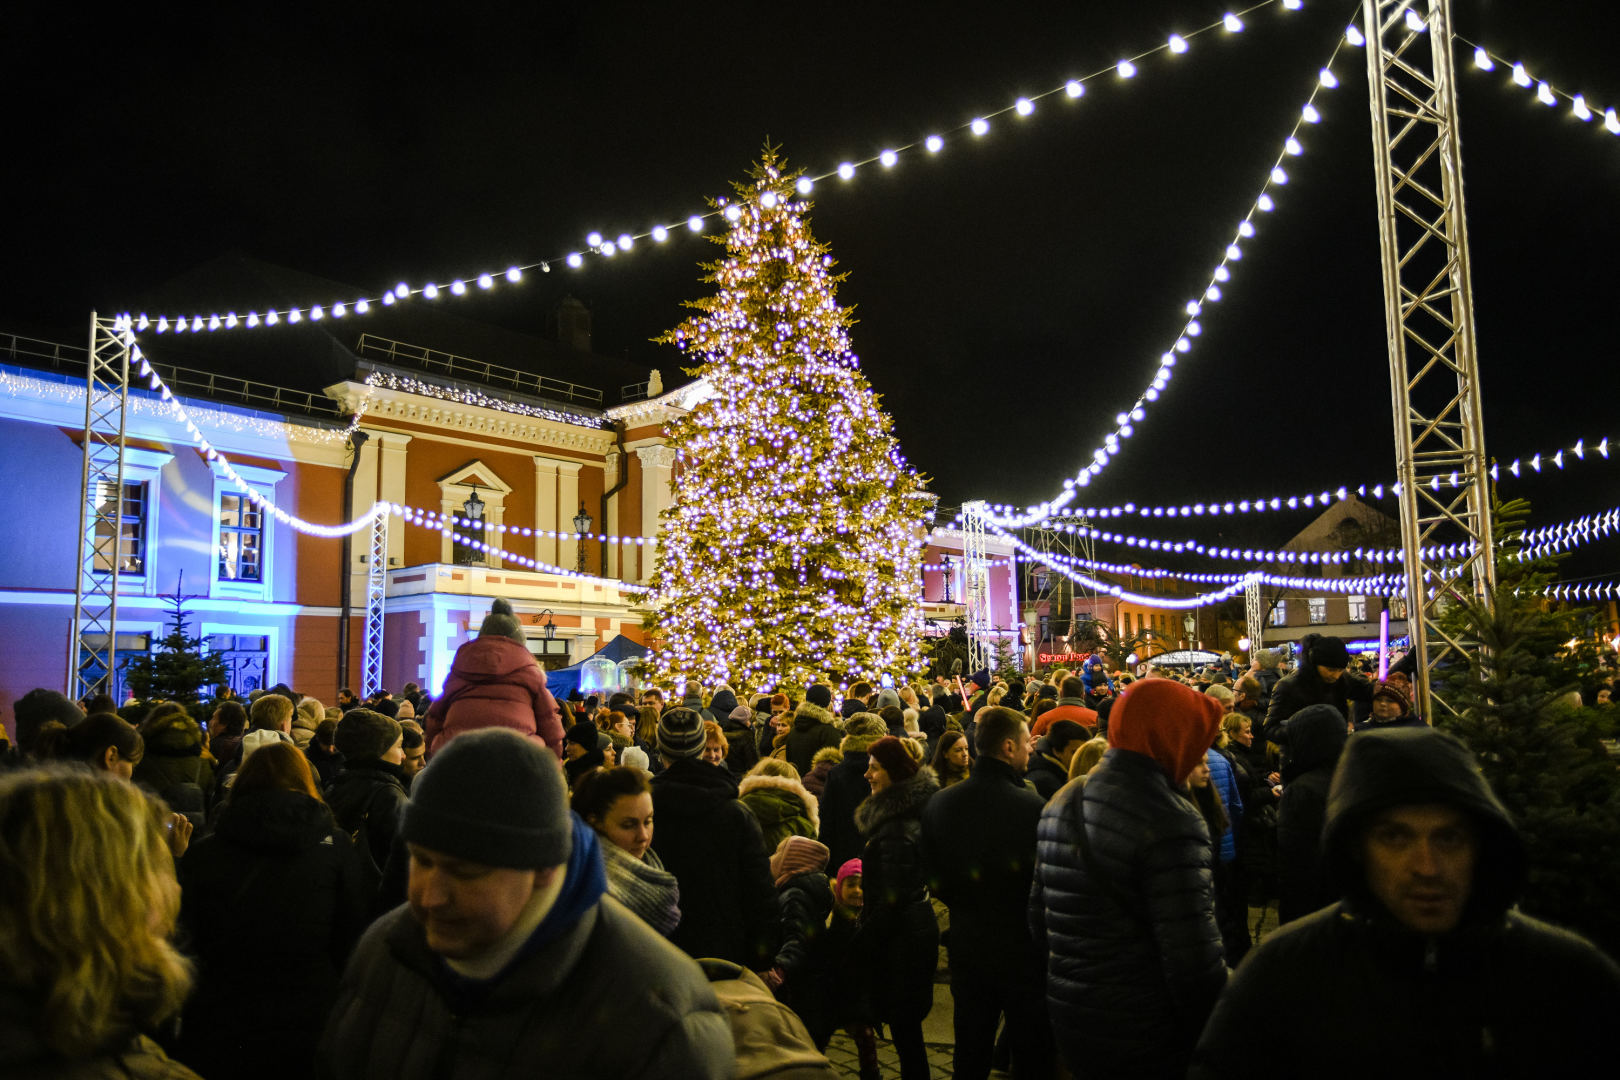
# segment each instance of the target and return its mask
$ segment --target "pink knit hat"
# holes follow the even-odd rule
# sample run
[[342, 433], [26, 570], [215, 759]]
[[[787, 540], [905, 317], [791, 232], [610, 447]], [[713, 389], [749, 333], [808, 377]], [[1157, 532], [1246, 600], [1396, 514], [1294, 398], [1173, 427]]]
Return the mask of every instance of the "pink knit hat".
[[830, 855], [829, 849], [819, 841], [800, 835], [790, 835], [783, 840], [769, 860], [775, 886], [779, 888], [796, 875], [820, 871], [825, 867]]

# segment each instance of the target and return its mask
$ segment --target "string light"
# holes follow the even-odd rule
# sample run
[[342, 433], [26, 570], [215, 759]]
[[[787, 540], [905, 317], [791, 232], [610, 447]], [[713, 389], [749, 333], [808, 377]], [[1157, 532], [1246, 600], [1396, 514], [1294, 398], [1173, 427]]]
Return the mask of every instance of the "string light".
[[[1453, 34], [1455, 40], [1473, 49], [1473, 66], [1480, 71], [1493, 72], [1499, 64], [1509, 68], [1511, 75], [1511, 82], [1523, 88], [1534, 90], [1537, 100], [1550, 107], [1556, 106], [1561, 100], [1569, 103], [1571, 115], [1585, 124], [1595, 118], [1596, 112], [1589, 104], [1584, 94], [1567, 92], [1552, 85], [1545, 80], [1533, 80], [1523, 62], [1512, 62], [1484, 46], [1472, 41], [1460, 34]], [[1603, 129], [1613, 135], [1620, 135], [1620, 120], [1614, 108], [1608, 108], [1603, 111], [1604, 118]]]
[[[1301, 138], [1306, 124], [1320, 121], [1321, 115], [1314, 102], [1327, 84], [1317, 81], [1292, 126], [1250, 210], [1240, 219], [1236, 238], [1227, 245], [1199, 299], [1186, 304], [1187, 319], [1171, 347], [1161, 354], [1157, 371], [1131, 407], [1117, 414], [1114, 426], [1074, 475], [1063, 482], [1063, 491], [1049, 501], [1017, 512], [1010, 507], [990, 507], [988, 520], [1004, 528], [1020, 528], [1040, 524], [1074, 501], [1078, 492], [1100, 474], [1146, 418], [1149, 406], [1158, 401], [1174, 377], [1178, 356], [1185, 356], [1204, 328], [1197, 318], [1205, 303], [1216, 303], [1225, 296], [1222, 288], [1232, 277], [1231, 265], [1243, 259], [1244, 251], [1239, 241], [1253, 234], [1255, 214], [1271, 212], [1276, 204], [1269, 190], [1286, 185], [1288, 177], [1280, 162], [1305, 151]], [[1343, 41], [1336, 42], [1325, 72], [1329, 70], [1343, 45]], [[1317, 121], [1306, 121], [1313, 114]]]

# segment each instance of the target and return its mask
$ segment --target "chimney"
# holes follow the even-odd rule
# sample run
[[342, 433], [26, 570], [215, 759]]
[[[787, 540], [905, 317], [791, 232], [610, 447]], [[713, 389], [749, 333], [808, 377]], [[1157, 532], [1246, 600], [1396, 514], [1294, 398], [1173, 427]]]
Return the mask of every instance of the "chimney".
[[559, 302], [557, 310], [557, 338], [560, 343], [580, 351], [587, 352], [591, 351], [591, 313], [582, 301], [568, 294]]

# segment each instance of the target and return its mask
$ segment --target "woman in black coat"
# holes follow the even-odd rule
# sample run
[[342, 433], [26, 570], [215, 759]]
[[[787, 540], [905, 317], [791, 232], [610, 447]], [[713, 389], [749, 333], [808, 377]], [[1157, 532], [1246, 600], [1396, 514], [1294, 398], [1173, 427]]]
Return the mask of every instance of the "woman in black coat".
[[370, 895], [358, 854], [317, 793], [306, 758], [292, 743], [277, 743], [255, 751], [241, 767], [212, 835], [195, 843], [178, 867], [182, 891], [181, 924], [189, 934], [188, 951], [197, 959], [198, 983], [185, 1011], [177, 1057], [203, 1076], [269, 1078], [313, 1075], [315, 1046], [331, 1008], [348, 954], [365, 927]]
[[1283, 793], [1278, 804], [1278, 839], [1279, 923], [1287, 923], [1334, 902], [1338, 896], [1322, 865], [1320, 847], [1332, 775], [1348, 738], [1348, 723], [1340, 712], [1330, 705], [1313, 705], [1295, 714], [1284, 727], [1290, 751], [1282, 769]]
[[929, 899], [921, 850], [921, 811], [939, 786], [931, 769], [919, 765], [898, 739], [888, 735], [869, 746], [867, 779], [873, 792], [855, 811], [855, 824], [866, 839], [862, 860], [865, 901], [855, 951], [865, 964], [877, 1018], [887, 1024], [900, 1061], [902, 1080], [926, 1080], [930, 1075], [921, 1026], [933, 1003], [933, 978], [938, 962], [939, 928]]

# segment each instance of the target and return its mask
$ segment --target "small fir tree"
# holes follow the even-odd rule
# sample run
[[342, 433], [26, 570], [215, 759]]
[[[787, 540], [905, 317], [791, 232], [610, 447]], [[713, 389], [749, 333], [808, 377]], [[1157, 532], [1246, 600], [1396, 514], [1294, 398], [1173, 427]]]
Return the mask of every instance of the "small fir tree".
[[1436, 723], [1465, 741], [1480, 758], [1484, 774], [1519, 825], [1529, 851], [1530, 875], [1522, 905], [1529, 913], [1578, 929], [1613, 952], [1620, 952], [1620, 913], [1612, 902], [1620, 890], [1620, 772], [1599, 741], [1598, 710], [1572, 708], [1567, 696], [1579, 683], [1586, 656], [1565, 647], [1589, 613], [1579, 609], [1561, 609], [1544, 601], [1541, 590], [1553, 579], [1560, 556], [1520, 561], [1527, 502], [1496, 503], [1494, 522], [1498, 583], [1491, 605], [1457, 604], [1443, 616], [1447, 631], [1480, 647], [1448, 661], [1436, 674], [1436, 690], [1460, 715], [1452, 717], [1437, 709]]
[[854, 319], [836, 300], [837, 275], [827, 246], [813, 238], [795, 182], [775, 150], [769, 147], [733, 199], [717, 201], [731, 227], [718, 241], [726, 256], [704, 267], [716, 293], [686, 305], [699, 313], [656, 340], [674, 344], [699, 362], [687, 370], [713, 391], [670, 427], [669, 444], [678, 450], [673, 504], [665, 513], [652, 583], [655, 598], [646, 624], [656, 643], [650, 665], [659, 679], [693, 678], [799, 689], [819, 679], [907, 677], [921, 669], [920, 540], [929, 500], [922, 477], [906, 466], [876, 395], [860, 372], [847, 332]]
[[1018, 652], [1010, 640], [1005, 637], [998, 637], [995, 642], [991, 660], [991, 667], [996, 676], [1007, 681], [1020, 677], [1022, 669]]
[[189, 704], [198, 702], [200, 688], [218, 686], [229, 678], [223, 659], [204, 651], [202, 638], [190, 636], [186, 629], [190, 617], [185, 607], [186, 597], [179, 591], [184, 582], [182, 575], [176, 593], [165, 597], [169, 610], [165, 635], [152, 651], [128, 662], [125, 675], [126, 685], [136, 698], [144, 701], [165, 700]]

